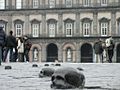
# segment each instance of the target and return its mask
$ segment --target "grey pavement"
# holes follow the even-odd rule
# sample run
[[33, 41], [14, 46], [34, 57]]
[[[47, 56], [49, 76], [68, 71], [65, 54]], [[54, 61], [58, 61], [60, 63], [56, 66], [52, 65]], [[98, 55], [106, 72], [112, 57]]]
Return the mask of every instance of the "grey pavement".
[[[46, 63], [20, 63], [16, 62], [18, 63], [2, 63], [2, 65], [0, 67], [0, 90], [54, 90], [50, 88], [51, 80], [51, 78], [47, 77], [43, 78], [39, 78], [39, 73], [42, 68], [46, 66], [43, 65]], [[84, 69], [85, 70], [81, 72], [85, 75], [86, 79], [85, 88], [82, 90], [120, 90], [120, 64], [118, 63], [103, 63], [105, 64], [99, 63], [83, 63], [85, 64], [77, 63], [63, 63], [60, 65], [62, 65], [61, 67], [67, 66], [77, 68], [79, 67]], [[59, 66], [55, 66], [50, 63], [49, 64], [51, 65], [47, 67], [52, 67], [56, 69], [60, 67]], [[9, 66], [7, 65], [12, 66], [12, 69], [8, 70], [5, 70], [5, 66]], [[39, 66], [37, 67], [32, 67], [33, 64], [37, 64]], [[73, 89], [76, 90], [80, 90], [78, 89]]]

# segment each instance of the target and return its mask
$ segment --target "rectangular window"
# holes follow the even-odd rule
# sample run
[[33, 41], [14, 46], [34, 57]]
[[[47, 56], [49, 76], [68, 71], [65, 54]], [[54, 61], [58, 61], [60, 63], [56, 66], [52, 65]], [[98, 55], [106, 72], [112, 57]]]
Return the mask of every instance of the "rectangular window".
[[83, 6], [90, 6], [91, 0], [83, 0]]
[[51, 37], [55, 37], [55, 24], [49, 24], [49, 36]]
[[49, 6], [50, 8], [54, 8], [55, 6], [55, 0], [49, 0]]
[[23, 35], [22, 28], [23, 30], [22, 24], [16, 24], [16, 37], [19, 37]]
[[66, 7], [72, 7], [72, 0], [66, 0]]
[[33, 37], [39, 37], [39, 24], [33, 24], [32, 27], [32, 33]]
[[22, 0], [16, 0], [16, 9], [21, 9], [22, 7]]
[[108, 23], [106, 22], [102, 23], [101, 24], [101, 36], [107, 36], [108, 28]]
[[101, 0], [101, 6], [107, 6], [108, 0]]
[[38, 8], [39, 4], [38, 0], [33, 0], [33, 8]]
[[5, 9], [5, 0], [0, 0], [0, 9]]
[[66, 35], [67, 37], [71, 37], [72, 35], [72, 23], [66, 23]]
[[91, 31], [90, 27], [90, 23], [83, 23], [83, 35], [85, 36], [89, 36], [90, 34], [90, 29]]

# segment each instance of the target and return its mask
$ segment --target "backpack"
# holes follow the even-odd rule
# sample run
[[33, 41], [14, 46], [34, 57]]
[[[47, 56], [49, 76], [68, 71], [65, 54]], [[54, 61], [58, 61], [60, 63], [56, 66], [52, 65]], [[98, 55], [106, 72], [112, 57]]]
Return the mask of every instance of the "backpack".
[[25, 45], [25, 49], [30, 50], [30, 49], [32, 45], [33, 44], [29, 41], [26, 41]]

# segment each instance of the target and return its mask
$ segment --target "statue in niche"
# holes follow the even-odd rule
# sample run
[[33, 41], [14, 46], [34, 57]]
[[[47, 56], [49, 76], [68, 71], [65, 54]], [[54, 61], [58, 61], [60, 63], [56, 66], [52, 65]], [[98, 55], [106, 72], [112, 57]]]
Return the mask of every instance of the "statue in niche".
[[71, 61], [72, 57], [71, 53], [71, 49], [68, 49], [67, 52], [67, 61]]
[[36, 49], [34, 49], [34, 61], [38, 61], [38, 50]]

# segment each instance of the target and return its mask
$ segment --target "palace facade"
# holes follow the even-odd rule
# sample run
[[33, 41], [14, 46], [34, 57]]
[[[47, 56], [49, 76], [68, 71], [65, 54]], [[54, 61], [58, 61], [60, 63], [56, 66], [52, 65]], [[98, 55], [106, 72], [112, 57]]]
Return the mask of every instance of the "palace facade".
[[31, 49], [30, 52], [30, 61], [33, 62], [55, 62], [53, 61], [58, 60], [61, 62], [76, 62], [81, 63], [86, 62], [96, 62], [94, 59], [94, 52], [93, 48], [94, 42], [100, 38], [104, 41], [108, 36], [112, 36], [115, 41], [115, 46], [114, 53], [113, 62], [120, 62], [120, 0], [0, 0], [0, 24], [4, 26], [4, 29], [7, 34], [11, 30], [13, 30], [15, 36], [18, 37], [26, 35], [29, 36], [30, 39], [33, 44]]

